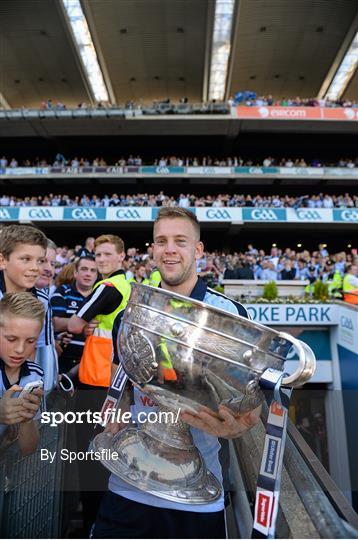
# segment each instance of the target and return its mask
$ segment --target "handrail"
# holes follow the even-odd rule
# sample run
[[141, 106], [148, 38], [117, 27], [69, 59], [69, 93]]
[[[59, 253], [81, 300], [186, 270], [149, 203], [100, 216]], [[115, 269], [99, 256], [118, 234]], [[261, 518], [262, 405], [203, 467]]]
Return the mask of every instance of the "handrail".
[[289, 419], [288, 426], [288, 434], [292, 442], [302, 457], [317, 481], [335, 509], [339, 516], [353, 527], [358, 530], [358, 515], [351, 506], [346, 498], [305, 440], [294, 424]]
[[[282, 477], [280, 507], [276, 534], [278, 538], [358, 538], [358, 516], [333, 480], [307, 444], [295, 426], [289, 420], [284, 459], [284, 468]], [[264, 434], [264, 424], [260, 424], [240, 438], [233, 440], [231, 461], [235, 461], [239, 469], [246, 492], [246, 496], [252, 512], [256, 488], [256, 481], [262, 453]], [[235, 513], [239, 513], [234, 506], [240, 503], [234, 492], [231, 498]], [[262, 421], [266, 421], [268, 407], [264, 404], [262, 416]], [[239, 522], [237, 530], [242, 534]], [[248, 531], [244, 529], [244, 538]]]
[[[40, 460], [40, 448], [46, 448], [52, 451], [58, 451], [63, 445], [66, 434], [66, 423], [55, 429], [46, 424], [39, 424], [40, 440], [37, 451], [31, 455], [23, 457], [20, 453], [17, 443], [13, 442], [0, 450], [0, 538], [59, 538], [63, 527], [62, 492], [62, 485], [64, 469], [61, 459], [53, 462]], [[66, 405], [63, 398], [54, 390], [46, 398], [47, 410], [63, 410]]]

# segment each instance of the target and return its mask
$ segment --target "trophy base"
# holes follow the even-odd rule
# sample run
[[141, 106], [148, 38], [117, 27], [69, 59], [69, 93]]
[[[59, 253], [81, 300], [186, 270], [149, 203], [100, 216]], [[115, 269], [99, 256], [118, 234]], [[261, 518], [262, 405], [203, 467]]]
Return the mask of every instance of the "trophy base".
[[[101, 463], [114, 474], [130, 485], [160, 498], [184, 504], [206, 504], [216, 501], [221, 495], [221, 484], [212, 473], [208, 471], [200, 453], [194, 445], [185, 450], [173, 447], [158, 441], [137, 427], [127, 427], [119, 432], [114, 436], [106, 432], [97, 435], [93, 441], [93, 446], [95, 451], [101, 452]], [[106, 457], [116, 453], [116, 459]]]

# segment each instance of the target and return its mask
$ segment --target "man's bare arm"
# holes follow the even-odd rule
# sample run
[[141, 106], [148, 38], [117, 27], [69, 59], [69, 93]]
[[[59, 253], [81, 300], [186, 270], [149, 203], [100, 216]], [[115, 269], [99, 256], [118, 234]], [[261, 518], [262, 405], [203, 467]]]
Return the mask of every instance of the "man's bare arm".
[[84, 329], [87, 324], [87, 322], [76, 315], [72, 315], [72, 317], [68, 320], [67, 329], [70, 333], [78, 334], [82, 333]]
[[67, 331], [68, 327], [69, 320], [68, 318], [60, 317], [55, 317], [57, 316], [53, 317], [53, 323], [55, 332], [62, 332]]

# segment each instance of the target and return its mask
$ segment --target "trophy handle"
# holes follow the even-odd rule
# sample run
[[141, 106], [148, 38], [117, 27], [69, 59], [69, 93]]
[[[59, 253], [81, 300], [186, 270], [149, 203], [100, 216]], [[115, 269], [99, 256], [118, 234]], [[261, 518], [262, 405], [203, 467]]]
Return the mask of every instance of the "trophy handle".
[[283, 377], [282, 384], [286, 386], [298, 387], [306, 383], [314, 374], [316, 367], [316, 361], [315, 356], [311, 348], [304, 342], [295, 338], [289, 334], [284, 332], [279, 333], [280, 338], [285, 339], [293, 344], [299, 356], [299, 364], [296, 370], [293, 374]]

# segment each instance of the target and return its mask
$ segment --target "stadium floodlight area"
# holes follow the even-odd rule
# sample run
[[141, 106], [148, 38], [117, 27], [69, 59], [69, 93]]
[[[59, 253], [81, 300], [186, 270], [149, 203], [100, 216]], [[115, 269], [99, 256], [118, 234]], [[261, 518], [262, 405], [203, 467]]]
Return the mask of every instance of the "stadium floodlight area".
[[61, 0], [72, 31], [76, 46], [79, 52], [94, 99], [98, 102], [109, 102], [109, 96], [98, 60], [94, 44], [92, 40], [91, 35], [86, 18], [83, 11], [79, 0]]
[[354, 74], [358, 66], [358, 31], [357, 31], [354, 38], [341, 63], [324, 97], [333, 100], [339, 99], [343, 94]]
[[224, 100], [227, 77], [229, 59], [231, 50], [231, 37], [235, 0], [216, 0], [215, 9], [214, 25], [210, 69], [209, 100], [217, 100], [222, 101]]

